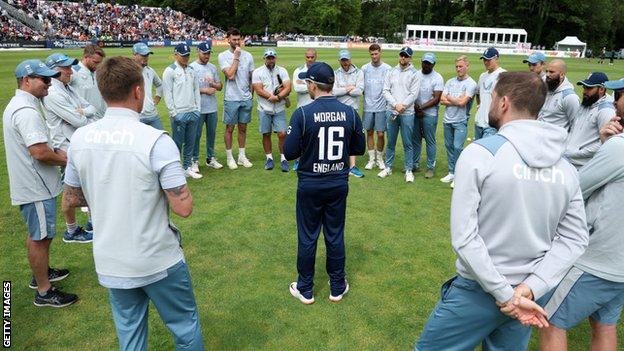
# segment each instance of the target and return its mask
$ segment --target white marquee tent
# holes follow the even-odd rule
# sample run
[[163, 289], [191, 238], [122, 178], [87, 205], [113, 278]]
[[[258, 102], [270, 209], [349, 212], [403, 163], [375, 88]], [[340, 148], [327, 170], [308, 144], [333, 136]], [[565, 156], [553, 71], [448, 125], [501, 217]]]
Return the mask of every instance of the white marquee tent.
[[564, 51], [574, 51], [578, 50], [583, 57], [586, 49], [586, 43], [581, 41], [575, 36], [567, 36], [562, 40], [555, 44], [555, 50]]

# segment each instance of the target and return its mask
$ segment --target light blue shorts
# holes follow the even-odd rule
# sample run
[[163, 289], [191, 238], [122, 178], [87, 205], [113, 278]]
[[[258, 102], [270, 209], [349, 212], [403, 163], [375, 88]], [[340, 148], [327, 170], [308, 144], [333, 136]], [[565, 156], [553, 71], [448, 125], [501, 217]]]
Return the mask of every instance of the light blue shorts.
[[46, 239], [51, 239], [55, 236], [56, 230], [56, 198], [52, 198], [46, 200], [20, 205], [20, 211], [27, 225], [30, 238], [34, 241], [38, 241]]
[[605, 325], [617, 325], [624, 305], [624, 283], [605, 280], [583, 271], [579, 268], [573, 267], [566, 275], [558, 286], [546, 296], [547, 301], [545, 309], [549, 317], [549, 322], [561, 329], [570, 329], [589, 317]]
[[251, 112], [253, 103], [251, 99], [247, 100], [237, 101], [224, 101], [224, 109], [223, 122], [227, 125], [246, 124], [251, 122]]
[[386, 111], [379, 112], [364, 112], [363, 128], [366, 130], [373, 130], [382, 132], [386, 131]]
[[262, 111], [258, 111], [259, 121], [259, 129], [260, 133], [264, 134], [274, 132], [285, 132], [287, 127], [286, 118], [286, 112], [284, 111], [279, 112], [272, 114]]
[[457, 276], [443, 284], [441, 291], [441, 298], [432, 312], [414, 349], [419, 351], [438, 350], [474, 350], [480, 343], [484, 350], [526, 350], [530, 339], [531, 329], [522, 325], [518, 320], [505, 316], [499, 309], [493, 296], [485, 292], [476, 281]]

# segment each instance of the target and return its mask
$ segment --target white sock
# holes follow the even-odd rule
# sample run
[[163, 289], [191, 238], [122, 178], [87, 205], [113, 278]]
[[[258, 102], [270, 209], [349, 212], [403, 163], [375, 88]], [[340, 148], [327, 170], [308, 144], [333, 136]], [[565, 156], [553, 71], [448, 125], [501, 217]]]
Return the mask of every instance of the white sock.
[[70, 234], [74, 234], [78, 227], [76, 222], [72, 223], [66, 223], [67, 231]]
[[369, 161], [374, 161], [376, 158], [376, 153], [374, 149], [369, 149], [371, 150], [368, 150], [369, 157]]
[[286, 159], [284, 155], [285, 154], [280, 154], [280, 158], [281, 162], [286, 161]]
[[239, 148], [239, 159], [244, 158], [246, 158], [245, 152], [245, 148]]
[[232, 150], [230, 149], [226, 149], [226, 156], [228, 161], [231, 160], [233, 160]]
[[265, 154], [267, 161], [269, 159], [273, 159], [273, 158], [272, 154]]
[[384, 156], [383, 150], [376, 150], [377, 158], [379, 160], [383, 160], [383, 156]]

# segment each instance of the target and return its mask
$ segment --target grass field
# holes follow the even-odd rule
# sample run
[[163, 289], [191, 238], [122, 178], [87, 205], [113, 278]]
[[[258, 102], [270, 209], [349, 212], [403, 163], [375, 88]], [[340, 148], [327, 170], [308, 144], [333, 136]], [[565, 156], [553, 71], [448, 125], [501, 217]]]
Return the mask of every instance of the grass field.
[[[207, 349], [230, 350], [404, 350], [412, 348], [439, 296], [439, 286], [454, 274], [454, 256], [449, 239], [449, 209], [451, 188], [437, 180], [448, 172], [441, 125], [438, 129], [438, 148], [436, 177], [428, 181], [418, 172], [414, 184], [406, 184], [400, 171], [383, 181], [375, 176], [378, 171], [366, 171], [363, 179], [351, 179], [346, 228], [347, 270], [351, 291], [342, 302], [333, 305], [327, 298], [329, 292], [324, 265], [324, 245], [319, 242], [314, 306], [304, 306], [290, 296], [287, 287], [296, 278], [295, 173], [265, 170], [256, 112], [248, 130], [247, 155], [254, 164], [253, 168], [211, 170], [201, 167], [204, 179], [190, 181], [194, 202], [194, 213], [187, 219], [173, 218], [182, 231], [186, 258], [191, 270]], [[64, 223], [59, 211], [57, 237], [51, 249], [51, 265], [70, 269], [70, 276], [58, 284], [62, 289], [80, 295], [79, 303], [64, 309], [38, 308], [32, 304], [33, 292], [27, 285], [31, 277], [24, 244], [26, 229], [18, 210], [10, 204], [5, 150], [0, 148], [0, 238], [2, 245], [0, 277], [13, 282], [12, 309], [13, 347], [20, 350], [112, 350], [118, 347], [106, 290], [97, 283], [90, 244], [66, 244], [61, 241]], [[45, 58], [51, 51], [0, 52], [0, 106], [3, 110], [15, 90], [14, 67], [25, 58]], [[569, 77], [572, 82], [585, 78], [591, 71], [603, 70], [613, 79], [622, 77], [621, 61], [611, 67], [584, 60], [569, 60]], [[173, 350], [172, 339], [153, 307], [150, 312], [149, 350]], [[304, 49], [278, 49], [278, 63], [291, 72], [304, 61]], [[570, 350], [586, 350], [589, 344], [589, 325], [585, 323], [569, 332]], [[454, 54], [439, 53], [436, 69], [446, 80], [454, 76]], [[171, 49], [156, 49], [150, 63], [160, 75], [173, 58]], [[502, 56], [501, 65], [508, 70], [526, 70], [522, 56]], [[337, 50], [319, 50], [319, 59], [337, 67]], [[224, 164], [223, 127], [220, 121], [217, 133], [217, 157]], [[471, 76], [476, 80], [484, 68], [477, 55], [471, 55]], [[367, 50], [353, 50], [353, 63], [360, 67], [368, 61]], [[397, 63], [397, 51], [384, 52], [384, 60], [393, 66]], [[262, 48], [250, 48], [258, 66], [262, 64]], [[130, 55], [131, 49], [109, 49], [107, 55]], [[158, 107], [164, 124], [169, 128], [165, 105], [161, 103]], [[537, 333], [533, 333], [530, 349], [537, 349]], [[399, 143], [397, 165], [402, 165], [402, 148]], [[80, 50], [62, 50], [79, 58]], [[361, 157], [357, 162], [362, 170], [367, 158]], [[415, 53], [417, 67], [421, 53]], [[620, 340], [618, 349], [624, 349], [624, 343]], [[216, 52], [210, 60], [216, 64]], [[469, 137], [474, 137], [471, 125]]]

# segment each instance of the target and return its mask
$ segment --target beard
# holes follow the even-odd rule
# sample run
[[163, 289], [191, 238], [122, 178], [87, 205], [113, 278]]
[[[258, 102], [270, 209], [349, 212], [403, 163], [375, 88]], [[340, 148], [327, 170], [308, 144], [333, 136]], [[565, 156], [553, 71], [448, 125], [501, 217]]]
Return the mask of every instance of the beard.
[[547, 76], [546, 79], [546, 83], [549, 91], [554, 91], [559, 87], [561, 78], [560, 76], [555, 79], [551, 79], [551, 78]]
[[495, 106], [493, 101], [490, 109], [488, 113], [488, 122], [489, 126], [496, 129], [500, 129], [499, 123], [500, 119], [499, 112], [497, 108]]
[[599, 97], [598, 94], [593, 95], [589, 96], [583, 95], [582, 103], [581, 101], [582, 106], [588, 107], [593, 105], [594, 103], [598, 101]]
[[422, 71], [422, 73], [426, 75], [430, 74], [433, 70], [433, 68], [424, 68], [423, 66]]

